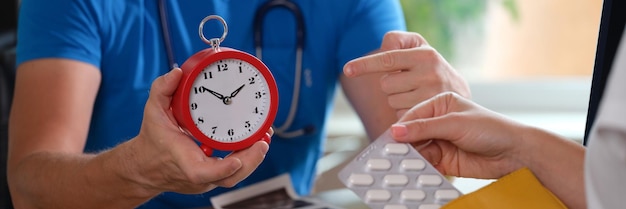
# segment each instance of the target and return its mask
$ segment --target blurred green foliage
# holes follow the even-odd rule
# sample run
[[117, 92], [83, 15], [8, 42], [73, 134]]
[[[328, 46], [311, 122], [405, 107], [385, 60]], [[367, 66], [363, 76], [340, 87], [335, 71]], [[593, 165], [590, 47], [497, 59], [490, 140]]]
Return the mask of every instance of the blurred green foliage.
[[[446, 58], [454, 58], [453, 48], [454, 28], [455, 25], [471, 23], [483, 17], [488, 5], [488, 0], [400, 0], [406, 20], [408, 30], [420, 33], [424, 38]], [[518, 19], [518, 15], [515, 0], [498, 0], [506, 10], [508, 10], [514, 20]]]

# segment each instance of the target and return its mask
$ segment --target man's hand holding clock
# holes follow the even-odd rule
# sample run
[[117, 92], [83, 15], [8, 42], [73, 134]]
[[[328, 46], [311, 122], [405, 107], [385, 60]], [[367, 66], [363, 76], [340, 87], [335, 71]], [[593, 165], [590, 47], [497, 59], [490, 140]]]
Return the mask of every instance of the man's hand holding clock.
[[[219, 47], [219, 43], [226, 36], [226, 26], [222, 19], [218, 17], [224, 24], [225, 30], [224, 36], [218, 41], [210, 42], [213, 47], [201, 51], [190, 57], [183, 65], [156, 79], [152, 85], [149, 98], [145, 108], [142, 127], [138, 136], [125, 145], [128, 151], [123, 158], [131, 158], [129, 168], [137, 175], [131, 180], [145, 188], [146, 194], [153, 196], [165, 191], [172, 191], [182, 193], [200, 193], [208, 191], [218, 186], [231, 187], [251, 174], [263, 160], [269, 148], [268, 144], [273, 133], [271, 126], [277, 111], [278, 96], [276, 84], [270, 70], [257, 58], [244, 52], [224, 47]], [[211, 157], [213, 149], [233, 151], [223, 159]], [[232, 91], [231, 83], [242, 83], [228, 97], [218, 92]], [[194, 139], [202, 144], [200, 150]], [[237, 95], [237, 103], [231, 100]], [[216, 97], [222, 101], [216, 101], [213, 97]], [[201, 24], [211, 17], [209, 15]]]
[[[257, 141], [250, 147], [236, 151], [222, 159], [206, 156], [190, 136], [181, 132], [170, 108], [170, 102], [182, 75], [182, 70], [175, 69], [165, 75], [158, 78], [153, 82], [149, 98], [145, 107], [143, 123], [139, 135], [134, 139], [122, 145], [126, 150], [124, 163], [128, 164], [129, 168], [133, 168], [136, 175], [128, 178], [143, 187], [148, 195], [155, 195], [164, 191], [172, 191], [182, 193], [202, 193], [210, 190], [218, 186], [225, 187], [231, 187], [249, 175], [262, 161], [269, 147], [265, 141]], [[269, 129], [268, 134], [272, 135], [273, 131]]]

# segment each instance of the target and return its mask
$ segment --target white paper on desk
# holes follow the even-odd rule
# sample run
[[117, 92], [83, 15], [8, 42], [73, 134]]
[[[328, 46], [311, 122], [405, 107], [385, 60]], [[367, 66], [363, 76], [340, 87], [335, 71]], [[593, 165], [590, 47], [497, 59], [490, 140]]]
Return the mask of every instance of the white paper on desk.
[[243, 188], [212, 197], [211, 202], [215, 209], [340, 209], [335, 207], [312, 198], [304, 198], [297, 195], [293, 189], [289, 174], [284, 174], [274, 178]]

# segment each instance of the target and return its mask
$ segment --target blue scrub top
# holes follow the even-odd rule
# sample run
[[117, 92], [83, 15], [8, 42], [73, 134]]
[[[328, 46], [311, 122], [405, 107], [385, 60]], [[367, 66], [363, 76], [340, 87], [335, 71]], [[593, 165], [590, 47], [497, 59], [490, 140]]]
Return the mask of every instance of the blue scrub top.
[[[110, 148], [137, 135], [141, 124], [143, 110], [152, 80], [169, 70], [156, 0], [87, 0], [83, 1], [63, 0], [22, 0], [19, 21], [17, 59], [18, 65], [29, 60], [54, 57], [78, 60], [99, 67], [102, 73], [102, 82], [96, 100], [85, 152], [95, 152]], [[241, 187], [288, 172], [291, 176], [296, 192], [301, 195], [309, 194], [315, 178], [316, 163], [322, 153], [325, 133], [324, 125], [332, 109], [332, 101], [339, 76], [345, 63], [350, 60], [366, 54], [378, 48], [385, 32], [405, 29], [402, 11], [398, 0], [293, 0], [301, 8], [305, 24], [305, 42], [302, 68], [303, 72], [297, 114], [291, 130], [312, 126], [316, 129], [308, 135], [296, 138], [284, 139], [274, 136], [265, 160], [253, 174], [234, 188]], [[229, 32], [222, 45], [254, 54], [253, 27], [255, 10], [267, 0], [245, 0], [179, 1], [167, 0], [167, 7], [171, 38], [176, 60], [180, 65], [191, 55], [208, 47], [198, 36], [198, 27], [201, 20], [208, 15], [216, 14], [224, 18], [228, 25]], [[279, 108], [275, 123], [278, 127], [286, 120], [291, 103], [294, 81], [296, 22], [293, 16], [288, 10], [280, 8], [271, 11], [264, 19], [263, 36], [263, 60], [275, 76], [280, 96]], [[230, 190], [219, 188], [201, 195], [185, 195], [167, 192], [154, 198], [145, 204], [143, 208], [186, 208], [207, 206], [211, 196]], [[219, 21], [213, 20], [206, 23], [204, 33], [208, 38], [221, 36], [223, 30]]]

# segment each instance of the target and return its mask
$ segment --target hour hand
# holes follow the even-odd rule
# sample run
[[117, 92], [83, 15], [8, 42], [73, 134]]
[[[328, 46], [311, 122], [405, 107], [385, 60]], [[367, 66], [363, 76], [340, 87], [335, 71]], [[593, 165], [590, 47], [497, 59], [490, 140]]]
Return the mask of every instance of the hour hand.
[[231, 93], [230, 97], [232, 98], [236, 96], [242, 89], [245, 85], [244, 83], [242, 86], [241, 86], [237, 89]]

